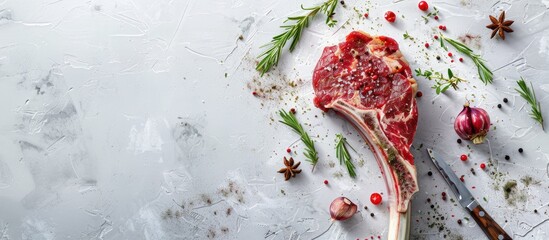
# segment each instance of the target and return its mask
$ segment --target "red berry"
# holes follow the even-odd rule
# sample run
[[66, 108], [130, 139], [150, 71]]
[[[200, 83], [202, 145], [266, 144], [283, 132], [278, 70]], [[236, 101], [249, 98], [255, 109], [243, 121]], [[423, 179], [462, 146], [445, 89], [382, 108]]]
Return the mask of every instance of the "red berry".
[[364, 16], [366, 18], [368, 18], [369, 14], [370, 13], [365, 13]]
[[449, 57], [452, 57], [453, 55], [450, 51], [448, 54]]
[[423, 11], [429, 10], [428, 9], [429, 7], [427, 2], [425, 1], [420, 1], [418, 4], [418, 8]]
[[391, 11], [387, 11], [385, 14], [385, 18], [387, 21], [393, 23], [391, 22], [395, 22], [396, 18], [396, 14], [395, 13]]
[[295, 114], [296, 112], [295, 108], [291, 108], [290, 111], [292, 114]]
[[371, 200], [372, 204], [377, 205], [381, 203], [382, 201], [382, 196], [378, 193], [372, 193], [370, 197], [370, 202]]
[[327, 185], [329, 183], [328, 180], [324, 180], [324, 184]]
[[459, 61], [462, 62], [463, 62], [463, 58], [459, 58]]
[[429, 46], [429, 43], [425, 43], [425, 47], [428, 48], [429, 48], [430, 44]]
[[461, 175], [460, 180], [460, 181], [464, 182], [464, 175]]
[[441, 196], [446, 196], [446, 193], [444, 192], [440, 193], [443, 195]]
[[436, 35], [434, 35], [434, 39], [438, 39], [438, 36]]
[[486, 167], [487, 166], [483, 163], [481, 163], [480, 166], [481, 169], [485, 169]]
[[443, 26], [441, 25], [440, 24], [438, 28], [441, 30], [443, 29]]
[[463, 153], [460, 157], [460, 158], [462, 161], [466, 161], [468, 158], [468, 156], [464, 154]]
[[257, 96], [257, 92], [255, 90], [254, 92], [253, 90], [252, 95]]
[[421, 98], [423, 94], [421, 91], [419, 91], [416, 93], [416, 97]]
[[291, 149], [289, 148], [288, 147], [286, 151], [288, 152], [286, 153], [291, 153]]
[[455, 62], [453, 61], [455, 60], [451, 60], [451, 63]]
[[435, 15], [434, 18], [436, 20], [440, 19], [439, 18], [439, 17]]

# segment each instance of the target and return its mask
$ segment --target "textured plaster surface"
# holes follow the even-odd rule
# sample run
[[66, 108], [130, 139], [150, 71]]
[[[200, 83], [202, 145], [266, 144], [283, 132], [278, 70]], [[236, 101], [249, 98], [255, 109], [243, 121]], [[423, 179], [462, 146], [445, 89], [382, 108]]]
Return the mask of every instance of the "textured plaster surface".
[[[420, 188], [413, 201], [411, 223], [411, 239], [484, 239], [483, 233], [460, 206], [426, 155], [425, 148], [429, 146], [442, 154], [488, 212], [516, 239], [549, 239], [549, 136], [528, 115], [529, 107], [514, 90], [516, 80], [522, 77], [533, 83], [545, 117], [549, 119], [549, 1], [429, 1], [430, 5], [438, 7], [440, 19], [425, 23], [415, 1], [347, 1], [336, 10], [338, 25], [330, 29], [321, 18], [312, 21], [293, 54], [284, 53], [278, 68], [261, 77], [254, 69], [262, 45], [280, 31], [278, 27], [286, 17], [299, 14], [300, 4], [311, 6], [319, 1], [213, 0], [154, 1], [134, 0], [0, 0], [0, 208], [0, 239], [312, 239], [330, 227], [328, 207], [332, 199], [344, 195], [359, 205], [360, 212], [348, 221], [335, 224], [319, 238], [326, 239], [386, 238], [387, 234], [387, 199], [378, 207], [369, 202], [370, 193], [387, 192], [372, 153], [348, 123], [332, 112], [323, 113], [312, 105], [312, 71], [324, 46], [339, 43], [352, 29], [390, 36], [397, 40], [411, 67], [444, 71], [449, 67], [459, 76], [468, 80], [458, 90], [436, 95], [429, 80], [417, 78], [423, 97], [418, 99], [419, 125], [413, 146]], [[477, 146], [467, 143], [457, 144], [452, 122], [466, 100], [489, 111], [493, 125], [486, 143]], [[454, 64], [433, 38], [440, 24], [447, 25], [446, 36], [462, 39], [485, 59], [495, 75], [494, 83], [487, 86], [481, 84], [472, 61], [454, 52]], [[294, 133], [278, 122], [277, 110], [296, 108], [298, 117], [317, 143], [321, 160], [313, 173], [302, 155], [303, 147]], [[343, 133], [357, 152], [351, 152], [359, 177], [351, 179], [335, 157], [334, 141], [336, 133]], [[489, 38], [488, 15], [498, 15], [501, 10], [506, 11], [515, 31], [505, 41]], [[302, 161], [303, 173], [287, 182], [277, 172], [289, 146], [296, 161]], [[389, 24], [382, 17], [387, 9], [397, 13], [397, 23]], [[517, 183], [506, 196], [504, 187], [510, 180]], [[469, 154], [468, 162], [459, 161], [460, 154]], [[402, 39], [406, 30], [414, 39]], [[479, 167], [480, 163], [489, 164], [484, 172]], [[444, 202], [441, 197], [443, 191], [450, 197]]]

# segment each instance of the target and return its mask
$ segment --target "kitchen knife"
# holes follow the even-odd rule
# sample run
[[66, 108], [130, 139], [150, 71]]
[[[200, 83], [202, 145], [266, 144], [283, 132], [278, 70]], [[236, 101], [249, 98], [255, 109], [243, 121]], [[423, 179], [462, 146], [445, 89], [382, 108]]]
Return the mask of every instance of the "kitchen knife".
[[427, 149], [429, 155], [432, 161], [450, 187], [450, 188], [459, 200], [459, 203], [466, 209], [488, 237], [490, 240], [505, 240], [512, 239], [491, 217], [474, 198], [470, 192], [455, 174], [448, 164], [444, 161], [440, 155], [436, 153], [431, 149]]

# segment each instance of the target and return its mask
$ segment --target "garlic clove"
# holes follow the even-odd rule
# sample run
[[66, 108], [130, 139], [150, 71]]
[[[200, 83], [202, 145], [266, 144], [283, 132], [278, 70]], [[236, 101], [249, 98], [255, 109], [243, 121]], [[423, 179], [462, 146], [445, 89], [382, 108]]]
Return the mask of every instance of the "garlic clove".
[[335, 199], [331, 202], [330, 209], [330, 213], [332, 220], [335, 220], [340, 221], [346, 220], [353, 216], [357, 211], [357, 205], [355, 204], [347, 198], [345, 197], [339, 197]]

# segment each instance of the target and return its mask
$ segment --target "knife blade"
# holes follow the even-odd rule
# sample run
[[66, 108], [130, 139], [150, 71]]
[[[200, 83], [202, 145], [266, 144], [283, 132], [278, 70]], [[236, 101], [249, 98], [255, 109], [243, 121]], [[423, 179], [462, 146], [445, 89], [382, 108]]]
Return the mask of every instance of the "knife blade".
[[458, 199], [460, 205], [466, 209], [481, 228], [489, 239], [494, 240], [503, 240], [512, 239], [483, 208], [476, 200], [471, 193], [456, 175], [451, 168], [443, 159], [441, 155], [428, 148], [427, 151], [432, 161], [447, 183], [452, 191]]

